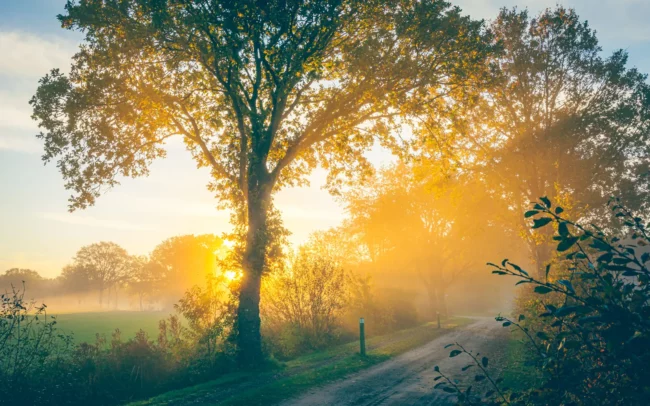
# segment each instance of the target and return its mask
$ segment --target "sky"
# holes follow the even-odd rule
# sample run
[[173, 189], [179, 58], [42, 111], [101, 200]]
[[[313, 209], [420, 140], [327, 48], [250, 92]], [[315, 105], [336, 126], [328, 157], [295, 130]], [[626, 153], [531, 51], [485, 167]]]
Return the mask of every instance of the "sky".
[[[99, 198], [96, 205], [85, 210], [69, 213], [67, 207], [69, 194], [54, 163], [44, 165], [41, 159], [42, 144], [35, 136], [38, 132], [36, 124], [30, 119], [31, 111], [28, 102], [37, 87], [38, 80], [52, 68], [66, 69], [81, 40], [81, 34], [61, 29], [55, 16], [63, 11], [65, 0], [0, 0], [0, 138], [0, 272], [13, 267], [31, 268], [48, 277], [55, 277], [81, 246], [100, 241], [114, 241], [133, 254], [147, 254], [161, 241], [174, 235], [212, 233], [219, 235], [230, 229], [228, 212], [217, 210], [215, 197], [205, 188], [210, 179], [207, 170], [199, 170], [179, 141], [168, 144], [168, 157], [153, 164], [149, 178], [125, 179], [121, 184]], [[650, 73], [650, 0], [569, 0], [559, 3], [572, 8], [596, 30], [606, 54], [621, 47], [630, 53], [630, 65]], [[343, 207], [323, 189], [325, 173], [319, 170], [312, 174], [310, 187], [286, 189], [276, 194], [276, 206], [281, 210], [285, 226], [293, 233], [290, 239], [293, 244], [304, 242], [312, 232], [338, 225], [345, 215]], [[453, 2], [474, 18], [492, 19], [501, 7], [526, 7], [534, 13], [557, 4], [556, 0], [460, 0]], [[370, 155], [373, 162], [379, 165], [392, 160], [387, 154], [376, 151]]]

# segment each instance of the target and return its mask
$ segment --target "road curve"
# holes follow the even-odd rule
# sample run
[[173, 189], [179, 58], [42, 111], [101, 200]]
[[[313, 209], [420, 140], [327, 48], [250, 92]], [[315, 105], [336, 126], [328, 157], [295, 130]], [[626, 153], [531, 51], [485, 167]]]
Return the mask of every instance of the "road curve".
[[345, 405], [364, 406], [393, 405], [452, 405], [456, 403], [454, 396], [433, 388], [436, 383], [433, 378], [438, 375], [432, 370], [436, 364], [446, 374], [461, 380], [461, 385], [472, 380], [474, 375], [469, 373], [460, 374], [460, 368], [468, 363], [464, 356], [449, 358], [450, 349], [443, 348], [446, 344], [458, 342], [467, 349], [487, 356], [492, 360], [497, 351], [499, 342], [507, 337], [507, 329], [502, 328], [493, 318], [477, 318], [476, 322], [448, 333], [426, 344], [387, 361], [360, 372], [348, 376], [341, 380], [311, 390], [298, 397], [282, 402], [283, 406]]

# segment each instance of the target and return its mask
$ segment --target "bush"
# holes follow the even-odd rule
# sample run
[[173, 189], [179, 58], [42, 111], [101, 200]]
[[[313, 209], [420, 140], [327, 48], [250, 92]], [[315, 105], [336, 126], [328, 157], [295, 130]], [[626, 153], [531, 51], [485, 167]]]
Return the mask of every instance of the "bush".
[[[524, 216], [533, 218], [533, 228], [556, 226], [554, 239], [558, 244], [556, 250], [559, 254], [555, 274], [549, 264], [543, 277], [532, 276], [518, 265], [505, 260], [500, 265], [492, 264], [494, 274], [517, 277], [518, 284], [528, 284], [539, 299], [530, 303], [528, 312], [513, 319], [500, 316], [496, 319], [506, 327], [519, 329], [527, 338], [536, 355], [535, 365], [546, 377], [539, 387], [520, 393], [508, 393], [491, 380], [493, 388], [486, 396], [494, 403], [556, 405], [582, 404], [587, 405], [645, 405], [650, 394], [650, 269], [649, 234], [647, 221], [635, 215], [616, 200], [611, 203], [612, 215], [617, 221], [606, 231], [594, 225], [583, 225], [565, 218], [562, 207], [553, 208], [549, 199], [543, 198]], [[480, 401], [480, 396], [471, 395], [469, 390], [463, 391], [441, 373], [439, 387], [449, 392], [459, 392], [462, 400], [469, 404]], [[487, 358], [480, 360], [456, 343], [449, 356], [468, 355], [483, 371], [480, 379], [490, 378], [487, 372]], [[619, 230], [617, 236], [612, 230]]]
[[264, 335], [270, 351], [280, 358], [292, 357], [307, 351], [323, 348], [336, 341], [340, 332], [340, 317], [347, 301], [346, 274], [342, 267], [331, 257], [325, 253], [311, 250], [302, 246], [291, 262], [289, 267], [266, 277], [263, 286], [262, 312]]
[[47, 305], [25, 300], [25, 289], [23, 284], [22, 289], [12, 286], [12, 290], [0, 295], [0, 402], [7, 404], [22, 404], [39, 403], [47, 401], [51, 395], [39, 384], [38, 380], [51, 379], [48, 375], [49, 371], [68, 361], [69, 351], [72, 346], [72, 338], [58, 333], [56, 329], [56, 318], [47, 315]]
[[124, 341], [119, 330], [115, 331], [109, 340], [97, 334], [95, 344], [84, 343], [73, 347], [71, 337], [60, 334], [56, 328], [56, 320], [45, 313], [46, 306], [24, 301], [24, 290], [14, 290], [1, 296], [0, 323], [0, 404], [21, 405], [111, 405], [152, 395], [178, 387], [190, 385], [233, 370], [228, 340], [232, 326], [232, 297], [220, 278], [212, 278], [205, 289], [195, 288], [187, 292], [176, 308], [187, 322], [188, 328], [181, 325], [179, 316], [172, 316], [160, 322], [157, 340], [150, 339], [144, 331], [140, 331], [131, 339]]

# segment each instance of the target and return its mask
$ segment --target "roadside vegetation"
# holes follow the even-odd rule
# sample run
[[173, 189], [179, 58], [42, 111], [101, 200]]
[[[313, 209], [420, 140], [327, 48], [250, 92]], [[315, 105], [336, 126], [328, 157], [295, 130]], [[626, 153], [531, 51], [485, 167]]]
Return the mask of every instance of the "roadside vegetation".
[[[175, 139], [210, 177], [208, 189], [231, 215], [232, 230], [220, 235], [182, 235], [164, 239], [146, 255], [134, 255], [113, 241], [99, 241], [82, 246], [57, 277], [49, 280], [32, 269], [12, 268], [0, 276], [0, 403], [13, 405], [222, 404], [272, 404], [319, 384], [341, 378], [427, 342], [469, 321], [454, 315], [496, 312], [502, 327], [516, 330], [495, 359], [449, 342], [450, 357], [467, 361], [454, 371], [435, 369], [437, 388], [467, 404], [520, 405], [645, 405], [650, 394], [650, 231], [650, 86], [647, 76], [629, 65], [623, 49], [605, 56], [594, 31], [573, 10], [557, 6], [532, 17], [526, 9], [502, 9], [492, 21], [475, 20], [443, 0], [231, 0], [69, 0], [59, 18], [62, 27], [84, 36], [69, 69], [54, 68], [40, 80], [31, 102], [46, 163], [55, 162], [70, 195], [70, 211], [86, 209], [124, 178], [146, 177], [154, 160], [165, 158], [168, 140]], [[343, 221], [292, 246], [283, 220], [278, 190], [306, 185], [315, 168], [328, 170], [326, 187], [346, 210]], [[370, 163], [368, 151], [392, 152], [396, 159], [379, 168]], [[360, 317], [365, 318], [369, 355], [357, 355]], [[455, 380], [455, 372], [468, 376], [472, 384]], [[129, 310], [138, 316], [119, 317], [118, 310]]]
[[[504, 386], [503, 378], [493, 379], [488, 369], [489, 359], [463, 347], [462, 343], [450, 343], [450, 357], [462, 357], [469, 363], [461, 369], [464, 373], [472, 367], [476, 382], [489, 381], [487, 392], [472, 391], [472, 386], [460, 387], [443, 371], [436, 367], [439, 390], [457, 394], [461, 404], [528, 405], [568, 404], [643, 405], [650, 393], [650, 280], [649, 221], [623, 206], [617, 198], [610, 202], [611, 216], [607, 228], [571, 219], [562, 207], [554, 205], [544, 197], [524, 215], [533, 219], [533, 229], [548, 227], [554, 230], [553, 240], [557, 242], [555, 259], [548, 264], [542, 277], [535, 276], [507, 259], [498, 264], [489, 264], [496, 275], [513, 277], [526, 286], [519, 303], [520, 314], [516, 317], [497, 316], [496, 320], [506, 328], [517, 330], [523, 343], [510, 344], [515, 351], [525, 346], [528, 355], [522, 358], [528, 367], [522, 377], [538, 375], [537, 381], [513, 379], [514, 367], [507, 372], [513, 387]], [[512, 365], [502, 365], [507, 371]]]
[[255, 405], [274, 404], [305, 391], [312, 387], [319, 386], [384, 361], [409, 350], [423, 345], [455, 328], [471, 323], [471, 319], [455, 317], [446, 321], [442, 328], [438, 328], [436, 323], [428, 323], [412, 328], [369, 338], [367, 342], [367, 357], [359, 356], [359, 341], [352, 342], [276, 364], [271, 370], [263, 373], [250, 372], [246, 373], [238, 372], [226, 375], [216, 380], [195, 386], [169, 392], [147, 400], [133, 403], [129, 406], [206, 403], [224, 405]]

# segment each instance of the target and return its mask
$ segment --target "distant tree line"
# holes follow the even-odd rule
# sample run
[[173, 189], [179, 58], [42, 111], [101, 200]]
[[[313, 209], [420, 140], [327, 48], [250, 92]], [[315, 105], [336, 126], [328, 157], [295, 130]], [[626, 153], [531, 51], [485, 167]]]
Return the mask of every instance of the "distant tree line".
[[[203, 235], [186, 235], [169, 238], [161, 243], [147, 256], [130, 255], [122, 246], [112, 242], [98, 242], [80, 248], [69, 264], [64, 267], [60, 275], [54, 278], [45, 278], [36, 271], [30, 269], [12, 268], [0, 275], [0, 290], [10, 291], [12, 286], [18, 288], [26, 287], [28, 297], [43, 299], [44, 297], [67, 296], [71, 305], [86, 308], [117, 309], [120, 303], [128, 303], [129, 307], [144, 310], [148, 308], [169, 308], [178, 301], [187, 290], [196, 285], [205, 285], [206, 277], [217, 273], [217, 258], [226, 254], [222, 238], [209, 234]], [[88, 300], [94, 296], [95, 300]]]

